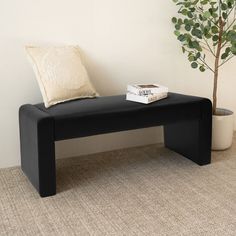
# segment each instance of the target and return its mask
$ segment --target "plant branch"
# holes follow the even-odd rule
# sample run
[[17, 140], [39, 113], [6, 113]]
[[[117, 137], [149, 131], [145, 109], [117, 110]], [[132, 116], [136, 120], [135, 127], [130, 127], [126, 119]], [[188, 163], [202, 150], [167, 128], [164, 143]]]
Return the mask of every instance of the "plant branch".
[[221, 16], [221, 10], [222, 0], [219, 0], [219, 16]]
[[233, 25], [235, 23], [236, 19], [235, 17], [234, 19], [230, 25], [229, 25], [225, 31], [227, 32]]
[[[205, 40], [205, 45], [207, 46], [209, 50], [208, 50], [215, 58], [216, 56], [214, 52], [210, 46], [207, 39], [204, 37], [204, 34], [203, 37], [204, 42]], [[198, 23], [202, 26], [205, 26], [198, 20], [197, 16], [195, 19], [196, 19]], [[206, 49], [205, 47], [204, 49]]]
[[229, 42], [226, 41], [221, 47], [222, 50]]
[[224, 65], [224, 64], [230, 60], [235, 57], [235, 55], [231, 55], [230, 57], [219, 65], [219, 68]]
[[210, 46], [207, 40], [203, 37], [203, 39], [208, 47], [209, 49], [209, 50], [214, 57], [216, 57], [215, 53], [214, 52]]
[[214, 71], [205, 61], [205, 60], [200, 57], [199, 59], [208, 69], [214, 73]]
[[[200, 57], [201, 58], [198, 58], [208, 69], [214, 73], [214, 70], [208, 65], [204, 59]], [[192, 54], [193, 53], [197, 54], [196, 53], [198, 52], [195, 48], [194, 51], [191, 51], [186, 49], [187, 52]]]
[[227, 16], [227, 18], [228, 18], [234, 8], [234, 15], [233, 20], [229, 26], [227, 27], [225, 31], [227, 32], [233, 25], [235, 23], [236, 19], [236, 1], [230, 12]]
[[[195, 7], [195, 8], [197, 12], [202, 14], [203, 13], [203, 9], [202, 11], [199, 7]], [[210, 20], [215, 26], [219, 28], [218, 24], [211, 19], [213, 18], [208, 18], [208, 20]]]
[[210, 47], [210, 46], [207, 41], [203, 38], [203, 39], [205, 42], [204, 44], [204, 42], [199, 40], [198, 38], [191, 36], [194, 40], [195, 40], [200, 44], [202, 44], [201, 47], [208, 51], [215, 57], [215, 55], [211, 48]]
[[221, 50], [222, 42], [222, 34], [223, 36], [225, 22], [223, 21], [221, 15], [219, 18], [219, 24], [220, 28], [219, 32], [219, 36], [217, 48], [216, 55], [215, 63], [214, 74], [214, 79], [213, 96], [213, 114], [217, 113], [216, 112], [217, 102], [217, 95], [218, 81], [219, 63]]
[[227, 15], [227, 19], [229, 17], [233, 10], [234, 10], [234, 15], [235, 13], [236, 1], [233, 7], [232, 5], [232, 7], [228, 14]]

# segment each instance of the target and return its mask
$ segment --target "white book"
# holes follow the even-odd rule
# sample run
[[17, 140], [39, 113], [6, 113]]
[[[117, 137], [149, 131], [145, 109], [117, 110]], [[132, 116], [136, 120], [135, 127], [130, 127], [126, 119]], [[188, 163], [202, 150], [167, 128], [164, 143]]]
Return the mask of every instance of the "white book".
[[137, 84], [135, 85], [127, 85], [127, 91], [134, 94], [141, 95], [146, 95], [150, 94], [163, 93], [163, 92], [168, 93], [168, 88], [164, 86], [156, 84]]
[[128, 92], [127, 92], [126, 96], [126, 100], [142, 103], [144, 104], [148, 104], [165, 98], [168, 96], [168, 93], [164, 92], [156, 94], [143, 95], [143, 96], [138, 95]]

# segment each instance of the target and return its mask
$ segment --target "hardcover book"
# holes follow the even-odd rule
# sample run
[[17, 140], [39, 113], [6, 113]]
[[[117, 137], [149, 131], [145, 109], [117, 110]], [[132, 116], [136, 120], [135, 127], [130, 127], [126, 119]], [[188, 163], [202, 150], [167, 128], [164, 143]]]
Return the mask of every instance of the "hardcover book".
[[166, 92], [165, 93], [169, 92], [167, 87], [156, 84], [137, 84], [135, 85], [128, 85], [127, 87], [127, 91], [134, 94], [139, 95], [146, 95], [160, 93]]
[[165, 92], [154, 94], [143, 95], [139, 95], [129, 92], [127, 92], [126, 96], [126, 100], [132, 101], [140, 103], [147, 104], [163, 99], [167, 97], [169, 95], [167, 94], [169, 93]]

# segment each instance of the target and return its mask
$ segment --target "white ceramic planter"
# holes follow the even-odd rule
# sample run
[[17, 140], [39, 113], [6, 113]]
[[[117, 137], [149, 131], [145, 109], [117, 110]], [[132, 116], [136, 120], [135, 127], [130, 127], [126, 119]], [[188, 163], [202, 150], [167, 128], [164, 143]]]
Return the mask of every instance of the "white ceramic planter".
[[212, 126], [212, 150], [224, 150], [228, 148], [232, 145], [233, 136], [234, 124], [234, 114], [231, 110], [221, 109], [219, 108], [216, 115], [213, 115]]

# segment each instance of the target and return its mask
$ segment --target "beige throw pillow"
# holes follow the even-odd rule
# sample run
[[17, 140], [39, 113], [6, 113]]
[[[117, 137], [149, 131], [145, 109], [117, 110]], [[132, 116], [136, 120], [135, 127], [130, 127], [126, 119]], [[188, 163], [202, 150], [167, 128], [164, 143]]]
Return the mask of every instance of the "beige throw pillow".
[[86, 70], [81, 60], [79, 49], [80, 48], [72, 46], [56, 47], [44, 47], [26, 46], [26, 50], [32, 64], [43, 98], [44, 103], [47, 108], [58, 103], [75, 99], [80, 98], [94, 97], [98, 95], [90, 81]]

